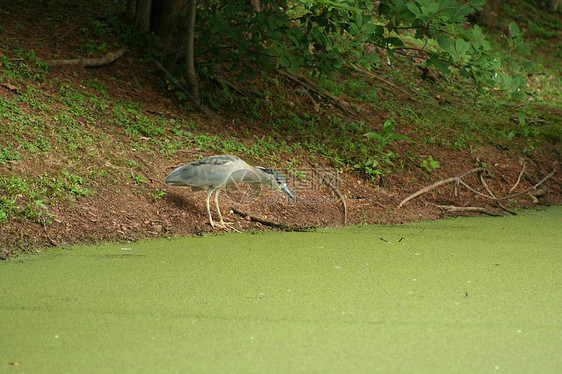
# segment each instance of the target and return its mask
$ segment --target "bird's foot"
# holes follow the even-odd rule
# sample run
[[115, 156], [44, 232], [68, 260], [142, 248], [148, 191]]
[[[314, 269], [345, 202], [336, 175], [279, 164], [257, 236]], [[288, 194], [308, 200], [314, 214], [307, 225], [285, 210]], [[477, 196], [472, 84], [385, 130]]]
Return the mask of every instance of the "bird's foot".
[[233, 223], [223, 221], [222, 219], [220, 222], [216, 222], [212, 221], [211, 224], [211, 226], [215, 229], [223, 229], [227, 231], [231, 231], [240, 232], [239, 230], [235, 228]]

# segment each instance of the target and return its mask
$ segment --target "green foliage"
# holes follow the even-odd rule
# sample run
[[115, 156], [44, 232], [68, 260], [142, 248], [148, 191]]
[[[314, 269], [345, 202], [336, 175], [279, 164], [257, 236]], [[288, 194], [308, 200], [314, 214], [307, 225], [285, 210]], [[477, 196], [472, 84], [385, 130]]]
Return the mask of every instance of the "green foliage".
[[37, 58], [33, 50], [17, 48], [12, 48], [10, 52], [16, 57], [12, 59], [3, 56], [0, 48], [0, 82], [4, 82], [8, 78], [16, 78], [23, 77], [34, 81], [43, 82], [48, 66], [48, 64]]
[[140, 186], [141, 185], [148, 180], [147, 179], [145, 176], [144, 176], [140, 174], [135, 174], [135, 173], [131, 171], [130, 173], [130, 177], [136, 184]]
[[526, 142], [527, 146], [527, 150], [531, 150], [535, 147], [531, 143], [532, 140], [537, 138], [539, 132], [528, 124], [523, 113], [519, 113], [518, 116], [519, 129], [509, 131], [506, 136], [508, 140], [513, 139], [516, 135]]
[[[459, 1], [455, 0], [383, 0], [377, 3], [365, 0], [342, 0], [338, 1], [300, 0], [293, 1], [286, 11], [270, 0], [271, 6], [260, 12], [254, 12], [249, 6], [247, 1], [239, 0], [226, 2], [209, 0], [202, 3], [198, 12], [198, 44], [200, 49], [197, 55], [203, 76], [213, 76], [217, 62], [239, 73], [241, 77], [254, 74], [253, 64], [257, 63], [266, 69], [281, 68], [297, 71], [303, 67], [315, 74], [329, 74], [336, 71], [349, 74], [354, 66], [362, 66], [368, 69], [378, 64], [380, 60], [378, 51], [385, 50], [392, 56], [395, 51], [402, 49], [418, 49], [425, 57], [425, 62], [445, 74], [457, 72], [464, 77], [473, 79], [480, 91], [484, 86], [499, 87], [515, 94], [520, 93], [525, 81], [522, 75], [511, 76], [504, 71], [502, 59], [493, 52], [481, 27], [468, 25], [467, 16], [482, 8], [486, 0]], [[510, 34], [506, 37], [513, 49], [520, 53], [528, 52], [519, 27], [512, 21], [509, 26]], [[415, 45], [406, 42], [413, 32]]]
[[48, 211], [48, 208], [41, 199], [25, 204], [19, 204], [16, 199], [11, 199], [5, 196], [0, 196], [0, 222], [5, 222], [13, 218], [25, 219], [33, 221], [37, 223], [51, 224], [53, 222], [49, 219], [55, 216]]
[[80, 44], [79, 47], [87, 52], [92, 53], [100, 51], [105, 51], [107, 46], [108, 45], [104, 42], [97, 44], [92, 39], [88, 39], [87, 43]]
[[48, 210], [48, 205], [57, 200], [69, 199], [71, 196], [78, 197], [91, 195], [93, 191], [84, 187], [82, 177], [62, 169], [60, 176], [56, 176], [46, 173], [41, 174], [35, 177], [10, 177], [4, 176], [0, 177], [0, 222], [11, 219], [22, 220], [30, 220], [39, 223], [51, 224], [50, 218], [54, 217]]
[[377, 140], [375, 148], [378, 150], [382, 150], [387, 144], [394, 140], [401, 139], [408, 139], [405, 135], [394, 133], [394, 125], [391, 120], [387, 120], [384, 124], [382, 130], [379, 132], [369, 132], [364, 134], [365, 137]]
[[19, 160], [20, 156], [18, 152], [14, 151], [9, 148], [4, 146], [0, 146], [0, 164], [4, 164], [8, 161], [15, 161]]
[[[480, 91], [484, 85], [503, 88], [511, 93], [518, 93], [525, 82], [521, 75], [511, 76], [506, 72], [501, 59], [492, 50], [489, 42], [485, 39], [482, 28], [477, 25], [469, 26], [465, 18], [476, 10], [481, 10], [485, 0], [471, 0], [463, 3], [453, 0], [419, 0], [408, 2], [387, 0], [380, 3], [385, 5], [384, 13], [387, 19], [393, 20], [394, 25], [389, 24], [389, 28], [399, 32], [401, 24], [411, 24], [416, 31], [416, 38], [424, 41], [435, 40], [441, 50], [426, 50], [428, 57], [426, 61], [427, 65], [435, 67], [443, 74], [448, 74], [452, 71], [457, 71], [461, 76], [473, 79]], [[510, 35], [506, 37], [510, 43], [519, 53], [523, 53], [526, 49], [520, 30], [515, 23], [510, 22]]]
[[384, 124], [380, 132], [369, 132], [364, 134], [365, 137], [376, 140], [373, 147], [374, 156], [367, 159], [354, 165], [354, 168], [361, 171], [369, 177], [373, 178], [379, 175], [384, 176], [389, 172], [389, 167], [393, 165], [392, 160], [397, 156], [392, 152], [387, 149], [388, 144], [399, 139], [409, 139], [405, 135], [394, 133], [394, 125], [391, 120], [387, 120]]

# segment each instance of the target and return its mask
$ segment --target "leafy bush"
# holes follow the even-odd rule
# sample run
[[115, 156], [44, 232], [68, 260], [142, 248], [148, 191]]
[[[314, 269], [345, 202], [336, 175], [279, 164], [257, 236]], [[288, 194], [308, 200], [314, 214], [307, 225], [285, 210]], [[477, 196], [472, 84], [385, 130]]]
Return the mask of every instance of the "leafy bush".
[[[455, 0], [383, 0], [376, 2], [361, 0], [322, 1], [314, 0], [295, 0], [286, 10], [282, 9], [273, 0], [266, 0], [265, 11], [254, 12], [245, 1], [239, 0], [226, 2], [209, 0], [202, 3], [198, 12], [198, 38], [200, 49], [198, 54], [203, 75], [213, 76], [215, 63], [225, 63], [232, 69], [240, 69], [242, 75], [255, 73], [252, 64], [256, 63], [266, 68], [283, 68], [296, 71], [303, 67], [316, 74], [328, 74], [335, 71], [349, 73], [357, 64], [369, 69], [380, 62], [379, 51], [386, 50], [391, 57], [397, 50], [415, 49], [425, 56], [425, 63], [446, 74], [455, 72], [472, 79], [480, 89], [485, 85], [500, 86], [512, 92], [518, 92], [525, 82], [521, 75], [510, 76], [503, 71], [501, 59], [494, 54], [479, 25], [472, 27], [467, 20], [467, 16], [482, 8], [486, 0], [470, 0], [462, 2]], [[513, 21], [509, 26], [509, 41], [518, 52], [526, 52], [521, 32]], [[406, 45], [406, 38], [413, 33], [419, 43]]]

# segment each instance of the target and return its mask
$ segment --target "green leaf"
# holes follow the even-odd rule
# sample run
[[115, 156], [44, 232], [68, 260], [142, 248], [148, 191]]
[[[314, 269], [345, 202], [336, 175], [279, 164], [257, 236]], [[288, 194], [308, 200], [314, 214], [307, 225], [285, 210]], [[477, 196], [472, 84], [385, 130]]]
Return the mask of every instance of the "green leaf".
[[513, 39], [514, 38], [518, 37], [521, 33], [521, 32], [518, 26], [515, 22], [511, 21], [508, 26], [509, 28], [510, 35]]
[[368, 138], [373, 138], [379, 140], [380, 140], [384, 137], [382, 135], [376, 132], [370, 132], [363, 134], [363, 135]]
[[353, 18], [354, 18], [356, 24], [359, 29], [362, 28], [363, 24], [363, 14], [361, 13], [356, 13]]
[[486, 0], [470, 0], [469, 3], [473, 8], [478, 9], [478, 10], [482, 8], [482, 7], [486, 2]]
[[522, 75], [518, 74], [514, 76], [513, 75], [511, 82], [511, 90], [512, 92], [516, 92], [517, 91], [523, 87], [525, 82], [525, 78]]
[[525, 116], [524, 116], [522, 112], [518, 113], [518, 118], [520, 125], [524, 127], [526, 124]]
[[508, 140], [511, 140], [514, 136], [515, 138], [516, 132], [512, 130], [506, 135], [508, 136], [506, 136]]
[[463, 39], [457, 39], [456, 42], [455, 48], [458, 53], [466, 53], [469, 49], [471, 44]]
[[406, 7], [418, 18], [422, 17], [422, 14], [418, 6], [413, 2], [410, 2], [406, 4]]
[[518, 53], [524, 55], [528, 55], [530, 54], [530, 50], [525, 46], [523, 45], [519, 45], [515, 48]]
[[404, 139], [408, 139], [408, 137], [407, 136], [402, 134], [393, 133], [388, 135], [387, 139], [391, 140]]
[[437, 13], [440, 9], [441, 8], [439, 3], [438, 2], [434, 2], [429, 5], [429, 12], [433, 13]]
[[477, 49], [484, 46], [484, 36], [483, 36], [481, 27], [477, 25], [475, 25], [472, 31], [473, 42], [473, 46]]
[[389, 46], [403, 47], [404, 45], [403, 41], [399, 38], [395, 37], [389, 37], [384, 39], [386, 45]]
[[378, 29], [378, 26], [374, 24], [370, 23], [364, 23], [362, 27], [362, 29], [363, 33], [368, 35], [372, 34], [376, 34]]
[[443, 74], [447, 75], [449, 74], [449, 70], [450, 64], [446, 62], [439, 60], [436, 55], [433, 55], [430, 59], [426, 60], [428, 65], [432, 65], [439, 69]]
[[380, 57], [377, 55], [364, 55], [358, 60], [358, 64], [365, 68], [370, 69], [380, 61]]
[[453, 39], [448, 35], [444, 34], [443, 35], [439, 35], [436, 39], [438, 44], [442, 49], [447, 51], [451, 50], [454, 44], [454, 43]]

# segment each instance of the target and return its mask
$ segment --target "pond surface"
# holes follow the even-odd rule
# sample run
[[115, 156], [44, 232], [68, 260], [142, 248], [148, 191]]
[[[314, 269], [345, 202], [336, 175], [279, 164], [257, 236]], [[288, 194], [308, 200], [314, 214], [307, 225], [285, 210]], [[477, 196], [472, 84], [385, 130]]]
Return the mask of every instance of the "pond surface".
[[247, 233], [48, 250], [0, 262], [0, 373], [478, 373], [562, 373], [562, 206], [540, 211], [525, 211], [514, 217], [471, 217], [393, 226], [360, 226], [322, 229], [305, 233]]

